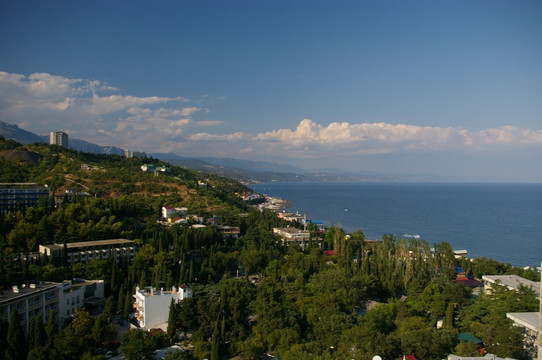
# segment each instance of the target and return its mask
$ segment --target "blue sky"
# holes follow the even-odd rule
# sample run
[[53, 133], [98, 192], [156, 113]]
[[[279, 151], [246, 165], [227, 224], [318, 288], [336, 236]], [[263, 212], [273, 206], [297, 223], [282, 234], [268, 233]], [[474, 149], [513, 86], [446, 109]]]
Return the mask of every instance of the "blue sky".
[[147, 152], [172, 152], [186, 156], [209, 156], [271, 161], [311, 169], [329, 168], [402, 174], [421, 174], [501, 181], [542, 181], [542, 1], [457, 0], [407, 1], [236, 1], [19, 1], [1, 0], [0, 13], [0, 119], [39, 134], [63, 129], [75, 138]]

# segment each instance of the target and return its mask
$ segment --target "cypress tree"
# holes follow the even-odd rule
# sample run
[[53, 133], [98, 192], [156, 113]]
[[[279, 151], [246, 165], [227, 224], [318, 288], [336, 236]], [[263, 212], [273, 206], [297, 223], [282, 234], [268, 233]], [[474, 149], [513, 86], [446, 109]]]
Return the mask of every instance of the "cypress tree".
[[445, 320], [444, 324], [447, 326], [452, 327], [454, 326], [454, 304], [451, 302], [449, 302], [447, 308], [445, 316]]
[[29, 322], [29, 327], [27, 339], [27, 348], [28, 350], [32, 350], [34, 347], [35, 341], [34, 337], [36, 333], [35, 329], [36, 323], [36, 318], [32, 318]]
[[25, 338], [23, 330], [20, 324], [19, 315], [16, 309], [13, 309], [10, 316], [10, 320], [6, 339], [7, 345], [5, 353], [5, 360], [22, 360], [26, 359], [26, 349]]
[[167, 335], [170, 340], [173, 340], [175, 333], [175, 320], [176, 316], [175, 311], [175, 306], [174, 299], [172, 298], [170, 303], [167, 330]]
[[5, 352], [7, 344], [6, 343], [7, 332], [9, 325], [8, 321], [3, 319], [0, 319], [0, 357], [2, 357]]
[[119, 311], [123, 311], [124, 309], [124, 301], [125, 297], [124, 284], [121, 284], [120, 289], [118, 293], [117, 302], [117, 310]]
[[219, 324], [221, 323], [220, 318], [220, 313], [215, 323], [215, 327], [212, 335], [211, 346], [211, 360], [220, 360], [221, 358], [220, 343], [221, 343], [220, 339], [220, 335]]
[[126, 295], [124, 303], [124, 312], [123, 314], [125, 318], [128, 318], [130, 314], [132, 311], [132, 296], [130, 291], [128, 290], [126, 293]]
[[58, 327], [55, 321], [55, 315], [54, 310], [51, 310], [49, 314], [48, 320], [46, 325], [45, 327], [45, 331], [48, 344], [52, 345], [53, 344], [54, 336], [57, 332], [58, 331]]
[[35, 318], [36, 320], [35, 327], [34, 332], [35, 330], [34, 337], [34, 347], [37, 347], [44, 346], [46, 343], [47, 338], [46, 337], [45, 326], [43, 322], [43, 319], [41, 314], [40, 314]]

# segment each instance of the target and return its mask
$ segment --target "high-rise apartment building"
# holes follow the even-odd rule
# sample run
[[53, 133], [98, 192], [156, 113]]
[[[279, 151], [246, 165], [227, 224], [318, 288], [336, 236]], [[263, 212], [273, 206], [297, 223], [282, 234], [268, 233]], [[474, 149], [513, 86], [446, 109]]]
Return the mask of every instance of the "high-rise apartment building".
[[50, 144], [53, 145], [58, 145], [63, 147], [68, 148], [68, 134], [67, 134], [63, 132], [51, 132], [50, 135]]

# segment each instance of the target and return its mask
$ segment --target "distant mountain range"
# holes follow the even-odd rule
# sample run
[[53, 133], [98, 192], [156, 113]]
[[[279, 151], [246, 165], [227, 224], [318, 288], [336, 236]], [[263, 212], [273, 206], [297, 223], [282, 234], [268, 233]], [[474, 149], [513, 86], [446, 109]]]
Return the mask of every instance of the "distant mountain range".
[[[379, 175], [364, 175], [331, 171], [326, 171], [314, 173], [292, 166], [266, 162], [225, 158], [212, 158], [208, 157], [194, 158], [184, 157], [171, 153], [152, 153], [147, 155], [175, 165], [230, 178], [245, 183], [251, 183], [275, 181], [331, 181], [397, 181], [398, 177]], [[0, 121], [0, 135], [6, 139], [12, 139], [24, 145], [38, 142], [49, 143], [49, 135], [41, 136], [22, 129], [17, 126]], [[90, 143], [84, 140], [69, 138], [69, 148], [79, 151], [100, 154], [124, 155], [124, 149], [113, 146], [102, 146]]]

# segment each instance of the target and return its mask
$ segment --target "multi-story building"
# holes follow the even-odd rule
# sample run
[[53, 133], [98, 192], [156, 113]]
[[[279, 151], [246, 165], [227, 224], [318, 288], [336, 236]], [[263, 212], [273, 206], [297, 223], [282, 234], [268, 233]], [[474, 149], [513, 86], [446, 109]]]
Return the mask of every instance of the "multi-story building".
[[134, 318], [141, 329], [148, 330], [155, 328], [160, 328], [167, 331], [167, 324], [169, 313], [169, 308], [171, 301], [178, 302], [186, 298], [192, 297], [192, 290], [185, 285], [181, 285], [179, 288], [174, 287], [169, 291], [162, 289], [157, 291], [156, 288], [149, 287], [142, 289], [136, 286], [136, 291], [134, 296], [136, 313]]
[[6, 320], [10, 321], [10, 315], [13, 310], [17, 310], [21, 324], [25, 332], [28, 333], [29, 325], [31, 319], [41, 314], [44, 322], [48, 320], [49, 313], [53, 310], [57, 321], [60, 327], [60, 318], [58, 317], [59, 307], [59, 283], [47, 282], [34, 282], [20, 286], [17, 285], [13, 286], [11, 291], [1, 291], [0, 300], [0, 319]]
[[88, 241], [82, 242], [66, 243], [65, 248], [65, 254], [63, 254], [65, 245], [61, 244], [39, 245], [39, 250], [40, 254], [59, 259], [65, 256], [68, 265], [72, 265], [81, 262], [85, 263], [94, 259], [107, 259], [110, 253], [119, 262], [121, 255], [131, 260], [135, 258], [136, 244], [134, 241], [125, 239], [111, 239], [107, 240]]
[[53, 145], [58, 145], [63, 147], [68, 148], [68, 136], [69, 135], [64, 132], [50, 132], [50, 144]]
[[13, 310], [17, 310], [21, 324], [25, 332], [28, 333], [30, 321], [34, 318], [41, 314], [43, 321], [47, 322], [52, 309], [54, 312], [55, 319], [59, 328], [75, 313], [75, 309], [85, 307], [92, 311], [98, 311], [102, 310], [104, 301], [104, 284], [103, 280], [97, 280], [89, 281], [81, 279], [74, 279], [61, 283], [37, 281], [19, 286], [13, 286], [11, 291], [2, 291], [0, 297], [0, 319], [10, 320], [10, 315]]
[[126, 159], [127, 158], [142, 157], [146, 157], [146, 153], [144, 152], [133, 151], [126, 149], [124, 150], [125, 154]]
[[162, 216], [163, 220], [170, 219], [174, 216], [183, 216], [187, 214], [189, 210], [185, 207], [176, 208], [171, 206], [163, 206], [161, 210], [162, 210]]
[[0, 183], [0, 212], [3, 214], [19, 208], [24, 208], [38, 205], [41, 201], [47, 203], [50, 195], [50, 189], [46, 186], [39, 186], [35, 183]]
[[300, 245], [301, 249], [305, 249], [309, 245], [310, 237], [310, 232], [306, 230], [303, 230], [291, 227], [279, 227], [277, 228], [273, 228], [273, 233], [279, 236], [282, 240], [282, 242], [288, 246], [295, 244]]

